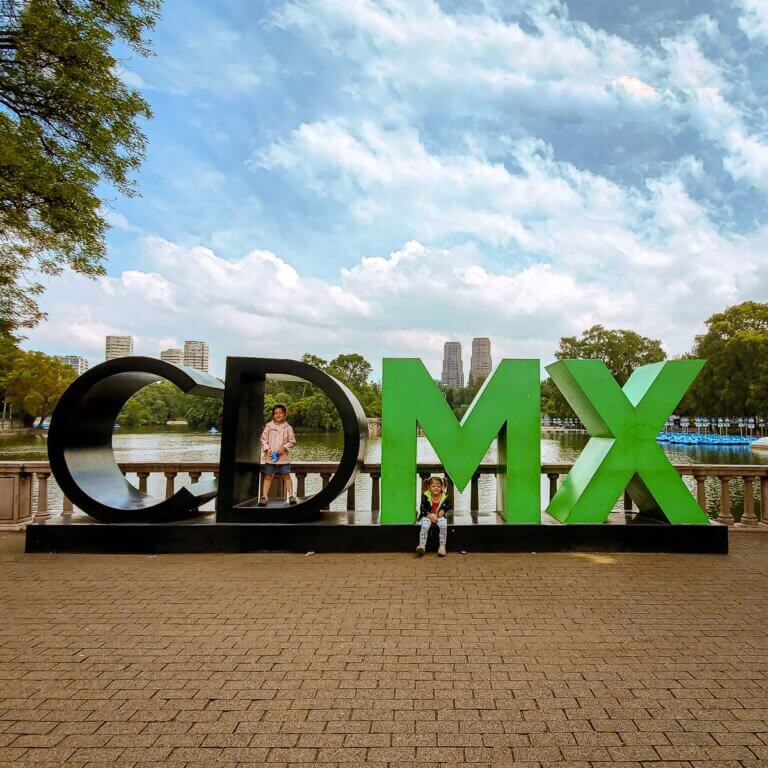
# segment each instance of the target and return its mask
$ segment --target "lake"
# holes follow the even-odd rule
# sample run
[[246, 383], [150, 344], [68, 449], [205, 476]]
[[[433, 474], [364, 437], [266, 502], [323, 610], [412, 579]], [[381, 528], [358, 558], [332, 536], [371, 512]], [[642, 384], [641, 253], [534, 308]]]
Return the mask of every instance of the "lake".
[[[220, 435], [192, 432], [183, 427], [151, 428], [120, 430], [115, 433], [114, 448], [118, 461], [194, 462], [218, 462], [220, 447]], [[664, 449], [673, 463], [768, 464], [768, 452], [754, 452], [747, 447], [716, 448], [665, 445]], [[342, 437], [340, 433], [299, 433], [292, 454], [293, 461], [336, 461], [341, 457]], [[541, 442], [542, 463], [573, 463], [588, 440], [587, 435], [562, 433], [544, 437]], [[28, 460], [46, 460], [46, 436], [39, 434], [0, 438], [0, 461]], [[482, 477], [480, 483], [480, 504], [483, 509], [494, 508], [495, 482], [492, 477]], [[418, 461], [438, 461], [437, 457], [426, 438], [418, 437]], [[370, 478], [362, 476], [357, 480], [358, 502], [362, 508], [370, 500]], [[377, 437], [369, 439], [365, 461], [375, 463], [380, 461], [381, 440]], [[719, 485], [714, 477], [708, 481], [708, 496], [710, 500], [710, 513], [717, 509]], [[61, 510], [61, 494], [53, 482], [50, 491], [50, 510]], [[150, 480], [149, 492], [161, 494], [165, 478], [154, 475]], [[469, 508], [469, 492], [468, 488], [464, 493], [457, 494], [457, 507]], [[307, 493], [319, 490], [320, 477], [307, 478]], [[734, 506], [741, 502], [741, 481], [733, 481]], [[496, 459], [496, 447], [494, 442], [483, 460], [493, 463]], [[547, 496], [547, 480], [542, 477], [542, 498], [545, 503]], [[342, 508], [344, 501], [340, 499], [334, 503], [334, 508]]]
[[[195, 461], [214, 462], [218, 460], [220, 447], [220, 435], [192, 432], [183, 427], [154, 427], [132, 430], [119, 430], [114, 434], [114, 450], [119, 461]], [[768, 464], [768, 452], [755, 452], [745, 447], [717, 448], [663, 445], [673, 463]], [[297, 432], [297, 446], [291, 451], [294, 461], [333, 461], [340, 459], [342, 447], [342, 435], [338, 433], [307, 433]], [[41, 433], [12, 437], [0, 437], [0, 461], [31, 460], [46, 460], [46, 436]], [[589, 438], [584, 434], [561, 433], [543, 438], [541, 444], [542, 463], [572, 463], [577, 457]], [[426, 437], [418, 437], [418, 457], [420, 461], [438, 461]], [[377, 437], [369, 439], [365, 460], [374, 463], [380, 461], [381, 440]], [[495, 443], [486, 454], [485, 461], [496, 461]]]

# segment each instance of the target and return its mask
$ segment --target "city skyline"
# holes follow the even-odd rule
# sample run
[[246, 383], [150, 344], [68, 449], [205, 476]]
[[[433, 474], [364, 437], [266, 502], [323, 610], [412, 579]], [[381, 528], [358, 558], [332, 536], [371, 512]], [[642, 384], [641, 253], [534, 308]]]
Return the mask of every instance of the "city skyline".
[[209, 350], [207, 342], [188, 340], [184, 342], [183, 357], [183, 362], [184, 366], [200, 370], [207, 373], [209, 369]]
[[56, 355], [55, 357], [63, 364], [73, 369], [77, 376], [81, 375], [89, 369], [90, 365], [87, 359], [78, 355]]
[[182, 365], [184, 360], [184, 353], [182, 348], [169, 348], [168, 349], [162, 350], [160, 354], [160, 359], [167, 362], [178, 365]]
[[[209, 346], [207, 342], [198, 340], [185, 340], [183, 348], [175, 347], [170, 347], [149, 355], [171, 363], [197, 369], [209, 373]], [[109, 360], [135, 354], [134, 347], [134, 338], [129, 335], [106, 335], [104, 344], [105, 352], [104, 359]], [[84, 361], [87, 369], [88, 362], [85, 358], [75, 355], [56, 356], [63, 362], [74, 367], [73, 361]]]
[[462, 349], [461, 343], [457, 341], [446, 341], [444, 345], [442, 373], [440, 379], [441, 383], [445, 386], [454, 387], [464, 387], [464, 375]]
[[107, 335], [105, 339], [105, 350], [104, 359], [107, 361], [122, 357], [134, 355], [134, 341], [132, 336], [128, 335]]
[[[492, 371], [491, 340], [487, 337], [472, 337], [471, 342], [472, 352], [469, 372], [465, 380], [462, 343], [458, 341], [445, 341], [444, 347], [442, 371], [440, 379], [443, 384], [462, 387], [471, 382], [473, 375], [485, 377]], [[207, 342], [196, 340], [185, 340], [183, 347], [170, 347], [148, 355], [173, 364], [191, 367], [208, 373], [210, 366], [209, 346]], [[130, 335], [108, 335], [105, 339], [105, 360], [132, 354], [141, 354], [134, 351], [135, 339]], [[90, 368], [90, 362], [82, 355], [70, 354], [66, 355], [53, 355], [64, 364], [72, 367], [79, 375]], [[450, 361], [446, 369], [446, 360]], [[446, 370], [450, 370], [446, 379]]]
[[444, 386], [455, 387], [463, 387], [477, 379], [485, 379], [491, 372], [493, 368], [491, 349], [491, 341], [489, 337], [473, 337], [471, 343], [471, 357], [469, 373], [465, 380], [463, 360], [463, 351], [461, 342], [454, 340], [445, 342], [443, 346], [443, 360], [440, 381]]
[[469, 379], [471, 383], [479, 379], [484, 379], [489, 376], [493, 368], [491, 345], [491, 340], [487, 337], [476, 337], [472, 339], [472, 347]]

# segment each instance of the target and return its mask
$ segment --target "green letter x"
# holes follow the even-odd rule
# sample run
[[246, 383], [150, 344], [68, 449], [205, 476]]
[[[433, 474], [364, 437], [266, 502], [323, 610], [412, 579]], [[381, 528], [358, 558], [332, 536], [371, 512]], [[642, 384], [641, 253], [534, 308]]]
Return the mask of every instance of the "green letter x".
[[658, 433], [704, 365], [704, 360], [667, 361], [643, 366], [635, 370], [622, 390], [601, 360], [563, 360], [546, 367], [555, 383], [587, 429], [591, 438], [549, 505], [547, 512], [561, 522], [597, 524], [605, 522], [620, 494], [626, 489], [642, 512], [662, 512], [672, 524], [708, 524], [708, 518], [698, 505], [656, 441]]

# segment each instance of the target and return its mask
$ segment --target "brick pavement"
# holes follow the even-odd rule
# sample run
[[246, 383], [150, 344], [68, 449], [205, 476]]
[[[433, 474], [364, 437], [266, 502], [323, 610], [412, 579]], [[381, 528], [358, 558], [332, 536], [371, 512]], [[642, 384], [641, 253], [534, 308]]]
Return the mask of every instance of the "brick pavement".
[[695, 768], [768, 766], [768, 533], [733, 533], [731, 556], [615, 555], [453, 555], [444, 561], [395, 555], [249, 555], [125, 556], [24, 555], [19, 534], [0, 534], [0, 766], [251, 766], [352, 765], [599, 766]]

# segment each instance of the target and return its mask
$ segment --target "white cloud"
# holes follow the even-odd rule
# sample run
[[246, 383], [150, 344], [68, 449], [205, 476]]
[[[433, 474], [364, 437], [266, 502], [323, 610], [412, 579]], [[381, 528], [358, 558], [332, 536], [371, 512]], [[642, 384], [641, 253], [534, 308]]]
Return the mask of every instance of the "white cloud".
[[624, 75], [616, 79], [615, 83], [622, 88], [633, 97], [642, 100], [658, 98], [659, 94], [657, 89], [635, 76], [629, 75]]
[[[514, 136], [530, 134], [545, 123], [585, 125], [604, 133], [608, 125], [618, 130], [633, 122], [667, 137], [683, 130], [687, 122], [723, 151], [723, 169], [736, 180], [768, 192], [768, 145], [748, 126], [765, 120], [729, 93], [734, 85], [749, 90], [737, 73], [728, 73], [702, 53], [700, 41], [715, 42], [723, 37], [714, 18], [703, 14], [689, 21], [675, 37], [661, 38], [659, 47], [637, 44], [569, 17], [566, 3], [548, 2], [523, 4], [527, 24], [509, 19], [522, 8], [511, 8], [506, 16], [486, 5], [483, 13], [449, 13], [435, 0], [290, 0], [275, 15], [277, 25], [302, 31], [314, 47], [321, 46], [350, 63], [346, 86], [356, 101], [367, 101], [382, 119], [414, 124], [431, 118], [445, 121], [490, 119]], [[291, 141], [329, 141], [352, 163], [367, 164], [371, 158], [356, 144], [362, 139], [324, 135], [318, 127], [342, 124], [339, 117], [300, 127]], [[768, 0], [741, 0], [741, 25], [751, 37], [768, 40]], [[359, 217], [378, 215], [376, 205], [369, 199], [357, 207]], [[274, 165], [283, 161], [277, 143], [269, 155]], [[358, 173], [378, 170], [359, 165]]]
[[706, 138], [718, 144], [724, 150], [723, 167], [737, 181], [744, 181], [763, 192], [768, 192], [768, 146], [746, 128], [743, 114], [728, 99], [726, 93], [729, 87], [729, 81], [720, 67], [704, 55], [697, 39], [691, 34], [685, 34], [673, 39], [662, 41], [668, 55], [671, 84], [683, 90], [690, 101], [690, 114], [692, 122]]
[[[223, 374], [225, 355], [299, 356], [307, 350], [326, 356], [356, 350], [370, 358], [377, 371], [383, 356], [421, 356], [437, 374], [443, 341], [454, 337], [468, 344], [473, 335], [491, 335], [495, 356], [551, 358], [560, 336], [574, 334], [595, 323], [631, 328], [664, 340], [670, 352], [684, 352], [708, 315], [735, 301], [758, 297], [768, 289], [768, 280], [761, 266], [768, 246], [768, 227], [747, 236], [723, 236], [714, 226], [707, 210], [690, 198], [680, 174], [649, 180], [647, 197], [604, 194], [589, 206], [575, 205], [573, 217], [529, 225], [537, 256], [521, 251], [518, 258], [492, 264], [474, 244], [438, 250], [414, 241], [385, 256], [369, 256], [327, 280], [305, 275], [272, 252], [255, 250], [236, 260], [225, 260], [207, 248], [186, 248], [155, 237], [145, 240], [146, 257], [152, 271], [127, 270], [119, 276], [90, 281], [67, 272], [43, 300], [51, 318], [31, 333], [27, 345], [56, 353], [82, 353], [94, 362], [101, 358], [106, 333], [134, 334], [137, 353], [155, 355], [178, 339], [201, 338], [210, 341], [213, 372]], [[580, 194], [590, 196], [600, 180], [581, 180]], [[584, 212], [603, 219], [601, 226], [583, 218]], [[696, 163], [690, 162], [689, 173], [697, 173]]]
[[115, 75], [121, 79], [126, 86], [135, 89], [142, 89], [146, 87], [146, 84], [141, 76], [136, 72], [125, 68], [121, 66], [116, 66], [114, 70]]
[[768, 0], [736, 0], [736, 5], [742, 12], [738, 20], [739, 26], [748, 38], [754, 41], [758, 41], [764, 44], [768, 44]]
[[[215, 373], [222, 373], [225, 354], [284, 356], [361, 351], [376, 365], [384, 355], [421, 355], [437, 373], [444, 339], [490, 335], [495, 356], [551, 356], [561, 335], [574, 334], [597, 322], [662, 338], [671, 352], [685, 352], [707, 316], [732, 302], [768, 294], [768, 228], [757, 226], [743, 235], [729, 229], [711, 206], [698, 197], [715, 153], [737, 184], [768, 192], [768, 150], [761, 134], [761, 110], [729, 56], [716, 57], [722, 33], [708, 15], [682, 25], [655, 46], [636, 44], [569, 18], [566, 3], [550, 0], [473, 3], [480, 13], [448, 13], [436, 0], [304, 0], [285, 3], [272, 20], [276, 52], [284, 35], [290, 53], [281, 59], [273, 97], [280, 102], [271, 121], [268, 95], [252, 93], [274, 64], [258, 38], [250, 50], [245, 29], [202, 25], [159, 62], [148, 80], [181, 95], [203, 89], [222, 98], [251, 95], [262, 122], [239, 143], [221, 126], [200, 123], [189, 130], [209, 142], [172, 156], [162, 189], [151, 198], [158, 211], [186, 210], [178, 236], [148, 237], [118, 213], [110, 217], [116, 227], [143, 241], [143, 266], [92, 283], [67, 273], [43, 299], [51, 319], [29, 336], [52, 353], [83, 352], [98, 360], [106, 333], [127, 332], [137, 337], [137, 351], [150, 354], [190, 337], [209, 340]], [[272, 233], [305, 218], [329, 264], [321, 265], [284, 257], [305, 238]], [[251, 140], [262, 147], [250, 161], [257, 172], [245, 180], [220, 160], [224, 152], [252, 152]], [[750, 38], [761, 40], [762, 2], [742, 0], [740, 22]], [[644, 155], [630, 144], [632, 137], [659, 142]], [[233, 201], [206, 218], [207, 201]], [[628, 146], [609, 155], [593, 140]], [[687, 138], [691, 127], [704, 142]]]
[[418, 230], [428, 239], [454, 234], [470, 235], [496, 245], [515, 244], [532, 249], [536, 243], [528, 222], [590, 215], [590, 209], [614, 205], [624, 196], [619, 187], [603, 178], [554, 161], [550, 147], [538, 140], [522, 140], [511, 143], [508, 160], [519, 169], [513, 173], [505, 164], [471, 153], [438, 155], [429, 152], [414, 129], [403, 127], [384, 130], [370, 123], [354, 126], [343, 120], [300, 125], [287, 139], [272, 144], [255, 160], [263, 169], [288, 171], [320, 195], [330, 195], [346, 204], [356, 218], [373, 223], [378, 219], [396, 221], [406, 230]]
[[175, 308], [176, 286], [160, 274], [154, 273], [146, 273], [135, 270], [127, 270], [122, 273], [118, 279], [120, 285], [126, 289], [126, 293], [134, 295], [140, 295], [147, 303], [160, 305], [171, 310]]
[[[503, 15], [486, 4], [482, 13], [447, 13], [436, 0], [290, 0], [275, 13], [273, 19], [279, 27], [302, 30], [313, 44], [355, 62], [354, 75], [368, 81], [368, 88], [350, 87], [356, 97], [379, 99], [397, 113], [446, 108], [460, 114], [485, 114], [491, 105], [506, 112], [507, 121], [516, 121], [521, 111], [539, 115], [571, 112], [585, 115], [598, 109], [625, 107], [613, 84], [626, 77], [630, 86], [642, 76], [653, 77], [654, 56], [618, 36], [569, 19], [563, 2], [529, 2], [515, 8], [505, 3]], [[510, 20], [511, 14], [524, 11], [528, 24]], [[398, 107], [391, 106], [392, 89], [398, 93]]]

